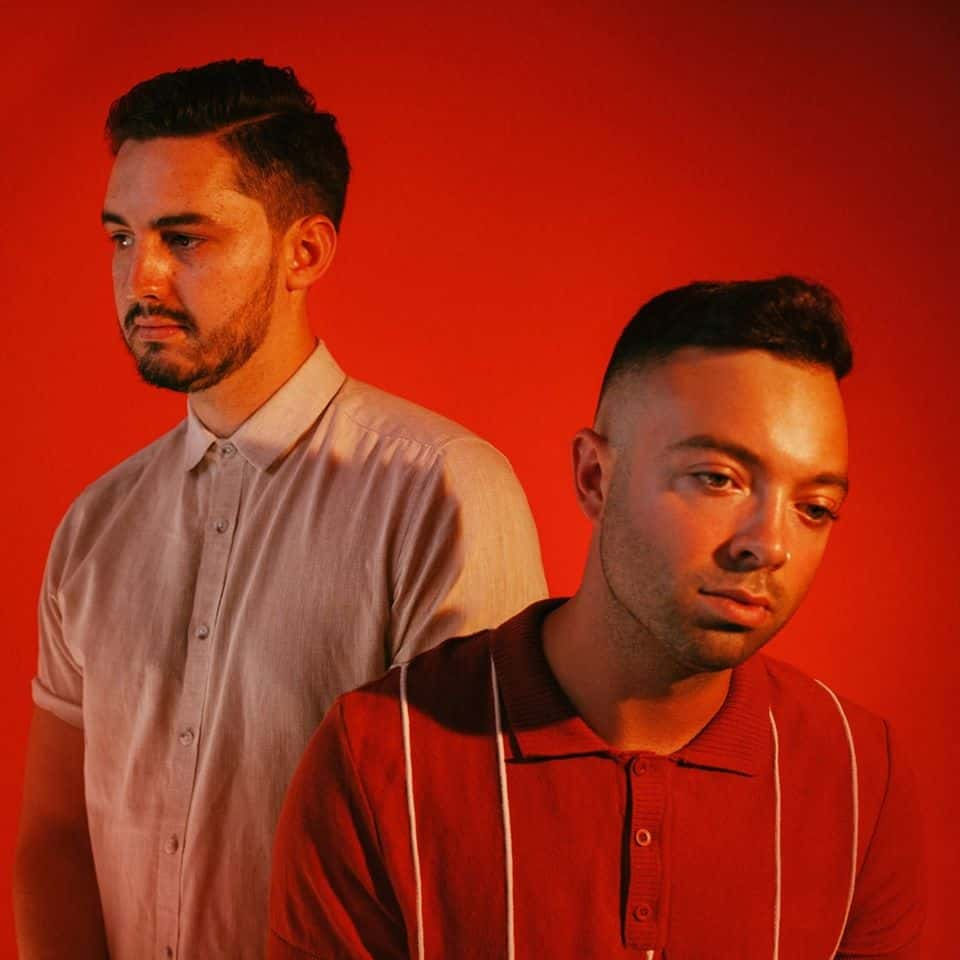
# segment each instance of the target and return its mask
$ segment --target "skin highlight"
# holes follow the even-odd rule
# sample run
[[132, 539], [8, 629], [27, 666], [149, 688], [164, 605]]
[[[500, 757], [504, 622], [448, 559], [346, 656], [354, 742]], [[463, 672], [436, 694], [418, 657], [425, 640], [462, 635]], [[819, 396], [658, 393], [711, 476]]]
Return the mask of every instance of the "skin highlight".
[[608, 742], [623, 749], [671, 753], [693, 738], [724, 702], [732, 668], [763, 647], [787, 622], [809, 589], [846, 491], [847, 440], [842, 401], [831, 370], [793, 363], [763, 351], [684, 348], [661, 362], [623, 376], [606, 392], [594, 430], [581, 430], [574, 442], [574, 469], [578, 500], [594, 528], [583, 581], [575, 597], [548, 616], [544, 629], [544, 652], [559, 682], [586, 721]]

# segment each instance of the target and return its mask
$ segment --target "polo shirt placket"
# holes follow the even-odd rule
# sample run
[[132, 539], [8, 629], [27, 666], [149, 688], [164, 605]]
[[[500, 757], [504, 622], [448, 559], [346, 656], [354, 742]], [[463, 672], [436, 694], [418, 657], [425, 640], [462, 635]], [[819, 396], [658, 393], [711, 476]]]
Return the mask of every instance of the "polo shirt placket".
[[158, 839], [161, 849], [157, 885], [157, 957], [169, 960], [179, 955], [181, 880], [189, 826], [189, 812], [195, 786], [205, 698], [217, 635], [220, 603], [226, 580], [242, 494], [245, 461], [234, 443], [228, 441], [211, 447], [204, 458], [212, 461], [213, 472], [209, 503], [205, 520], [201, 555], [187, 637], [183, 685], [176, 726], [172, 732], [179, 744], [171, 767], [167, 817]]
[[655, 950], [659, 939], [662, 902], [664, 857], [662, 844], [667, 803], [668, 759], [641, 755], [624, 759], [627, 778], [629, 836], [628, 843], [629, 886], [625, 903], [624, 924], [624, 942], [631, 948], [649, 951]]

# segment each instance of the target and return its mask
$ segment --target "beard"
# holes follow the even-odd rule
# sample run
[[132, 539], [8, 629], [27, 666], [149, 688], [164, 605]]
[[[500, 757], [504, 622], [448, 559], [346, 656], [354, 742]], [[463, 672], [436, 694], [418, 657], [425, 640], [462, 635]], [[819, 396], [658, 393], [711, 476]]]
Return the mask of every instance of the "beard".
[[[273, 254], [262, 283], [249, 298], [234, 311], [220, 327], [205, 334], [200, 333], [194, 317], [187, 311], [156, 305], [134, 304], [123, 318], [123, 341], [133, 357], [140, 375], [145, 382], [154, 386], [179, 392], [196, 392], [212, 387], [245, 365], [262, 344], [270, 327], [270, 318], [275, 294], [276, 254]], [[138, 349], [133, 346], [134, 322], [140, 316], [161, 316], [179, 323], [185, 337], [175, 346], [160, 342], [147, 342]]]

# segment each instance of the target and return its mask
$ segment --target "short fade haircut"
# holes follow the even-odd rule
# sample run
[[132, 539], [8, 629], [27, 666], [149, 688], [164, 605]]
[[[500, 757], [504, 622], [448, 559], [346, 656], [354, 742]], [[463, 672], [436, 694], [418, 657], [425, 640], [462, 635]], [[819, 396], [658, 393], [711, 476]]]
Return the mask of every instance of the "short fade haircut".
[[852, 370], [853, 356], [840, 303], [831, 291], [819, 283], [787, 275], [762, 280], [726, 282], [696, 282], [659, 294], [641, 307], [620, 335], [605, 373], [601, 389], [601, 398], [618, 376], [666, 359], [674, 352], [686, 347], [726, 349], [759, 349], [801, 364], [830, 368], [839, 381]]
[[219, 142], [236, 160], [238, 190], [262, 203], [272, 228], [280, 232], [300, 217], [322, 212], [338, 229], [342, 218], [350, 170], [347, 151], [332, 113], [317, 111], [314, 97], [300, 85], [292, 68], [269, 66], [259, 59], [220, 60], [203, 66], [164, 73], [137, 84], [111, 105], [106, 122], [106, 135], [114, 156], [127, 140], [143, 141], [163, 137], [191, 137], [217, 133]]

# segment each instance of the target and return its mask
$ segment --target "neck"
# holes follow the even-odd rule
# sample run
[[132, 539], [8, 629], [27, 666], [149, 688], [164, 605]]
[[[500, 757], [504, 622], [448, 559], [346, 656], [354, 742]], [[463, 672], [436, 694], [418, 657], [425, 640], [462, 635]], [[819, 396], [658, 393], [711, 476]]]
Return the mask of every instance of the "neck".
[[310, 355], [316, 346], [316, 339], [305, 323], [279, 342], [277, 337], [270, 342], [265, 342], [243, 366], [209, 389], [190, 394], [191, 408], [207, 429], [220, 438], [230, 436], [294, 374]]
[[543, 626], [544, 652], [557, 681], [586, 723], [604, 740], [617, 750], [671, 754], [685, 745], [701, 731], [721, 707], [729, 690], [730, 670], [688, 674], [661, 654], [648, 636], [621, 637], [602, 609], [588, 600], [582, 587], [580, 593], [548, 615]]

